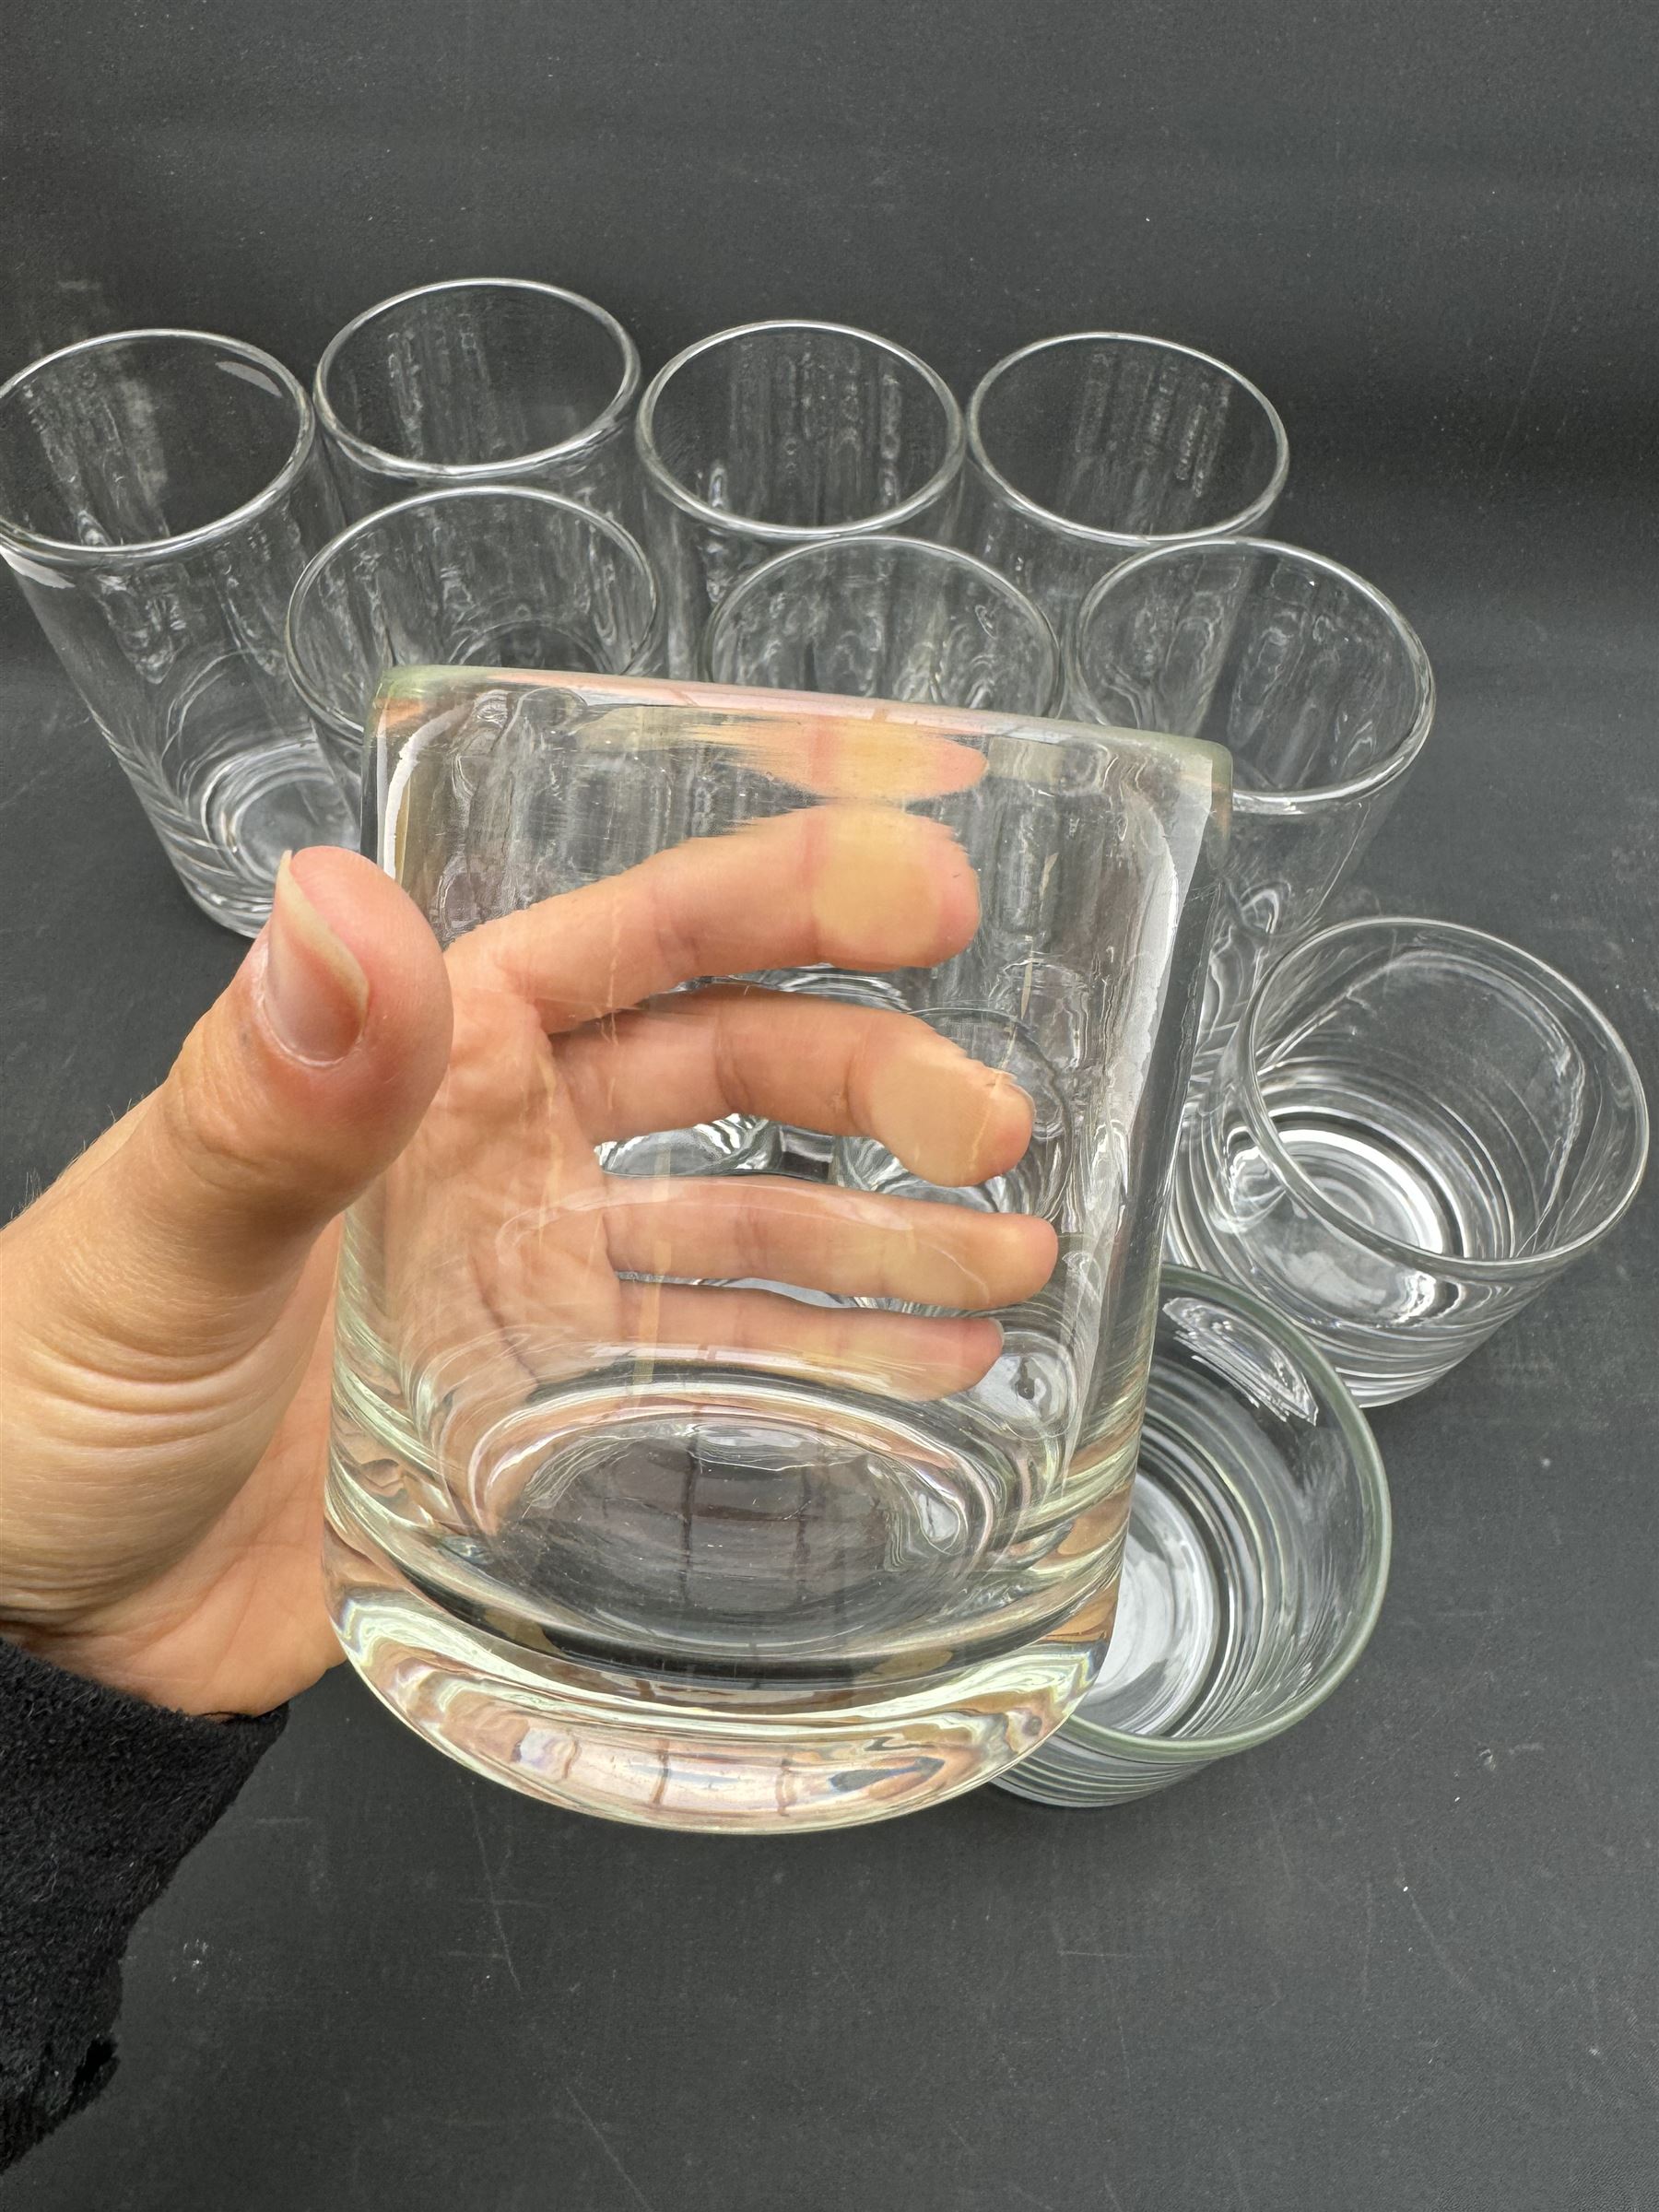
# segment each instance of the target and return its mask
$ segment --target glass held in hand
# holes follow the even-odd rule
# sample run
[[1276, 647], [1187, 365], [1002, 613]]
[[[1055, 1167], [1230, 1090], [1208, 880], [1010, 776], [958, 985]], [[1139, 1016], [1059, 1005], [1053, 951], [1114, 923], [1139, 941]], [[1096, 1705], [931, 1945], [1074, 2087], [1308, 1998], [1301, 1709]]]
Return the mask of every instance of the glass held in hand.
[[282, 627], [289, 595], [309, 558], [338, 528], [339, 512], [303, 389], [281, 364], [252, 346], [205, 333], [150, 329], [93, 338], [37, 361], [0, 387], [0, 558], [4, 559], [134, 788], [186, 892], [213, 920], [252, 935], [266, 916], [282, 853], [306, 844], [355, 841], [354, 813], [323, 754], [285, 666]]
[[640, 404], [635, 428], [650, 545], [668, 608], [667, 667], [677, 677], [695, 673], [703, 625], [739, 578], [771, 556], [792, 547], [881, 531], [947, 536], [954, 519], [965, 443], [960, 408], [945, 382], [924, 361], [887, 340], [841, 324], [771, 321], [718, 333], [688, 348], [657, 373]]
[[551, 285], [519, 279], [462, 279], [417, 288], [380, 302], [350, 321], [325, 347], [313, 380], [317, 412], [348, 515], [358, 517], [418, 491], [508, 482], [552, 490], [635, 524], [637, 502], [629, 425], [641, 371], [635, 343], [617, 319], [592, 300]]
[[1582, 992], [1540, 960], [1489, 935], [1441, 922], [1382, 917], [1324, 929], [1285, 952], [1260, 982], [1187, 1129], [1178, 1159], [1169, 1236], [1182, 1259], [1244, 1285], [1288, 1313], [1367, 1405], [1419, 1392], [1454, 1366], [1612, 1229], [1636, 1194], [1645, 1165], [1649, 1120], [1640, 1078], [1622, 1040]]
[[1112, 571], [1086, 596], [1066, 640], [1067, 712], [1078, 719], [1200, 737], [1228, 747], [1235, 761], [1228, 864], [1194, 1075], [1194, 1095], [1207, 1082], [1265, 962], [1322, 921], [1404, 789], [1430, 732], [1436, 694], [1428, 658], [1412, 628], [1380, 591], [1335, 562], [1296, 547], [1251, 538], [1149, 551]]
[[[419, 671], [393, 677], [376, 707], [378, 850], [446, 943], [457, 1017], [450, 1073], [418, 1141], [349, 1222], [342, 1277], [329, 1577], [343, 1642], [382, 1697], [451, 1753], [534, 1794], [627, 1818], [710, 1829], [836, 1825], [907, 1809], [984, 1780], [1055, 1724], [1088, 1680], [1145, 1377], [1160, 1210], [1216, 874], [1226, 763], [1206, 748], [994, 717], [789, 700], [690, 686]], [[940, 1005], [923, 1017], [900, 1007], [701, 980], [823, 963], [862, 977], [919, 971], [941, 980], [987, 935], [1002, 967], [1041, 956], [1069, 968], [1094, 1030], [1075, 1065], [1011, 1059], [1001, 1018], [962, 1041]], [[611, 1173], [612, 1147], [738, 1114], [874, 1144], [929, 1190], [1021, 1193], [1000, 1211], [782, 1173]], [[1096, 858], [1057, 909], [1041, 895], [988, 909], [980, 868], [1014, 844], [1043, 839], [1058, 808]], [[1077, 1487], [1069, 1450], [1087, 1421], [1112, 1440]], [[594, 879], [564, 888], [571, 840], [603, 865]]]
[[962, 542], [1008, 576], [1040, 606], [1062, 635], [1088, 587], [1114, 565], [1154, 546], [1259, 532], [1277, 502], [1288, 475], [1288, 449], [1283, 424], [1264, 394], [1227, 364], [1181, 346], [1135, 335], [1088, 332], [1042, 339], [1010, 355], [989, 370], [970, 400]]

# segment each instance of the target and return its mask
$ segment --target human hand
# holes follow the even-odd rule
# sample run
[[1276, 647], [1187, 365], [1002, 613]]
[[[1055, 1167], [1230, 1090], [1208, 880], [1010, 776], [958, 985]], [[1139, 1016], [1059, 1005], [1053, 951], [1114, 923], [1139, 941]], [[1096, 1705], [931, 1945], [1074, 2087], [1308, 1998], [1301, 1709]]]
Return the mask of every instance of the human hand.
[[[971, 1383], [996, 1357], [994, 1324], [806, 1305], [706, 1285], [739, 1274], [964, 1311], [1011, 1303], [1040, 1287], [1054, 1259], [1047, 1225], [746, 1178], [644, 1187], [601, 1174], [593, 1147], [608, 1138], [743, 1111], [880, 1139], [930, 1182], [978, 1182], [1012, 1165], [1030, 1134], [1023, 1095], [909, 1018], [825, 1000], [737, 991], [653, 997], [697, 976], [825, 960], [859, 968], [922, 964], [959, 950], [977, 924], [977, 891], [963, 856], [937, 827], [883, 807], [815, 809], [663, 855], [641, 869], [474, 931], [442, 959], [417, 911], [369, 864], [335, 852], [302, 853], [284, 871], [271, 924], [167, 1079], [0, 1237], [0, 1277], [9, 1318], [0, 1360], [0, 1630], [71, 1667], [194, 1711], [261, 1711], [303, 1687], [338, 1655], [322, 1603], [319, 1560], [335, 1215], [387, 1167], [435, 1197], [395, 1265], [415, 1311], [426, 1295], [434, 1340], [462, 1347], [476, 1376], [503, 1359], [520, 1377], [582, 1359], [594, 1343], [692, 1343], [856, 1371], [865, 1385], [924, 1396]], [[440, 1246], [467, 1254], [460, 1270], [431, 1266]]]

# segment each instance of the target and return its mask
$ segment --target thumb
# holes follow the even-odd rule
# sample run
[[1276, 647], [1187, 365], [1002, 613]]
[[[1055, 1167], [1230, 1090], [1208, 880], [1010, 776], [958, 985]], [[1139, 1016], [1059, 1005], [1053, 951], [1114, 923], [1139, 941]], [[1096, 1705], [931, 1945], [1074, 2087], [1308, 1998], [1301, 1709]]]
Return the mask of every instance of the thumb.
[[133, 1115], [128, 1138], [85, 1187], [103, 1247], [95, 1263], [132, 1319], [141, 1301], [172, 1336], [172, 1352], [190, 1346], [219, 1353], [255, 1341], [287, 1297], [319, 1231], [394, 1159], [412, 1135], [442, 1077], [450, 1045], [451, 1006], [446, 967], [429, 927], [406, 895], [365, 858], [321, 847], [283, 861], [270, 918], [227, 991], [195, 1027], [164, 1084]]

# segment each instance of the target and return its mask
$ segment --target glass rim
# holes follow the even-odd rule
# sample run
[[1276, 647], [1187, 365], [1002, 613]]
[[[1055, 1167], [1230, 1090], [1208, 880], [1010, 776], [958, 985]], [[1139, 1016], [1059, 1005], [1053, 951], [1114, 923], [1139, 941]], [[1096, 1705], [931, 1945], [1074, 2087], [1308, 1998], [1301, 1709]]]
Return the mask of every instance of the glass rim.
[[1438, 699], [1432, 667], [1417, 631], [1388, 596], [1352, 570], [1327, 556], [1283, 541], [1236, 535], [1212, 541], [1198, 538], [1157, 544], [1108, 570], [1085, 594], [1067, 629], [1065, 646], [1067, 685], [1099, 719], [1099, 703], [1082, 671], [1080, 640], [1100, 604], [1122, 581], [1134, 582], [1146, 569], [1201, 553], [1224, 552], [1230, 548], [1290, 560], [1351, 589], [1379, 613], [1406, 654], [1417, 686], [1413, 715], [1397, 742], [1361, 773], [1338, 782], [1287, 791], [1234, 786], [1233, 809], [1236, 815], [1290, 817], [1367, 796], [1405, 774], [1414, 763], [1430, 734]]
[[[1066, 332], [1030, 343], [1003, 357], [984, 372], [971, 396], [967, 410], [968, 450], [974, 465], [1007, 505], [1050, 530], [1083, 544], [1131, 549], [1151, 549], [1199, 543], [1211, 538], [1241, 535], [1265, 519], [1284, 489], [1289, 465], [1288, 438], [1277, 410], [1258, 385], [1221, 359], [1179, 343], [1145, 334], [1102, 330]], [[1046, 507], [1018, 489], [986, 453], [982, 428], [982, 404], [999, 379], [1041, 352], [1084, 344], [1137, 347], [1181, 357], [1218, 371], [1253, 402], [1266, 419], [1274, 445], [1274, 465], [1264, 489], [1234, 514], [1201, 530], [1175, 533], [1121, 532], [1082, 524]]]
[[1188, 1735], [1144, 1735], [1111, 1729], [1076, 1711], [1056, 1730], [1073, 1744], [1099, 1747], [1141, 1762], [1189, 1769], [1253, 1748], [1300, 1724], [1342, 1684], [1362, 1655], [1379, 1618], [1389, 1578], [1393, 1540], [1392, 1503], [1381, 1452], [1368, 1419], [1347, 1385], [1318, 1347], [1279, 1311], [1231, 1281], [1184, 1266], [1167, 1265], [1160, 1269], [1156, 1299], [1160, 1315], [1168, 1295], [1197, 1296], [1236, 1311], [1292, 1357], [1333, 1414], [1358, 1479], [1369, 1526], [1374, 1533], [1359, 1606], [1346, 1629], [1339, 1649], [1317, 1677], [1283, 1708], [1245, 1728]]
[[[1430, 917], [1384, 915], [1361, 917], [1315, 931], [1280, 955], [1251, 993], [1230, 1050], [1239, 1052], [1241, 1101], [1253, 1135], [1275, 1172], [1299, 1203], [1354, 1243], [1416, 1272], [1474, 1287], [1531, 1281], [1552, 1275], [1587, 1252], [1615, 1226], [1634, 1200], [1643, 1180], [1649, 1147], [1649, 1115], [1644, 1088], [1632, 1055], [1614, 1024], [1576, 983], [1537, 956], [1482, 930]], [[1299, 964], [1341, 940], [1403, 931], [1465, 949], [1489, 968], [1501, 967], [1532, 987], [1536, 996], [1559, 993], [1599, 1039], [1608, 1060], [1623, 1074], [1634, 1104], [1634, 1125], [1628, 1170], [1594, 1223], [1567, 1240], [1516, 1257], [1495, 1259], [1432, 1253], [1374, 1230], [1346, 1213], [1321, 1191], [1284, 1147], [1271, 1120], [1258, 1078], [1256, 1041], [1264, 1007], [1287, 976], [1293, 982]]]
[[[722, 529], [787, 547], [830, 542], [840, 536], [879, 535], [914, 518], [946, 493], [960, 473], [966, 447], [963, 411], [947, 383], [932, 367], [908, 348], [861, 327], [809, 318], [774, 318], [734, 325], [703, 337], [678, 352], [655, 373], [642, 396], [634, 422], [635, 448], [650, 488], [681, 511]], [[920, 376], [940, 406], [947, 424], [947, 452], [938, 468], [918, 490], [898, 504], [850, 522], [827, 525], [788, 525], [715, 507], [685, 486], [668, 466], [654, 440], [656, 408], [672, 378], [712, 350], [757, 335], [783, 331], [818, 332], [851, 338], [904, 363]]]
[[189, 530], [162, 537], [103, 546], [54, 538], [30, 530], [0, 509], [0, 545], [59, 568], [129, 566], [177, 556], [222, 540], [277, 503], [295, 485], [315, 445], [316, 421], [303, 385], [278, 359], [252, 343], [216, 333], [160, 324], [99, 334], [41, 356], [0, 384], [0, 410], [35, 376], [71, 359], [143, 341], [175, 341], [192, 349], [206, 347], [230, 354], [271, 378], [293, 407], [296, 424], [294, 441], [282, 466], [259, 491], [226, 512]]
[[[1031, 711], [1041, 719], [1053, 719], [1064, 700], [1065, 668], [1059, 641], [1052, 623], [1037, 604], [998, 571], [975, 556], [941, 542], [881, 531], [847, 537], [847, 544], [892, 550], [906, 556], [918, 555], [971, 574], [1029, 619], [1048, 667], [1044, 705]], [[701, 680], [722, 682], [712, 670], [712, 648], [735, 618], [729, 613], [753, 587], [757, 591], [796, 564], [830, 551], [841, 539], [838, 535], [786, 548], [743, 574], [721, 600], [705, 626], [699, 648], [698, 665]]]
[[[416, 287], [381, 300], [350, 319], [332, 336], [319, 359], [312, 384], [316, 413], [329, 438], [359, 465], [376, 474], [458, 488], [506, 479], [588, 452], [620, 426], [638, 389], [641, 372], [639, 350], [630, 334], [613, 313], [583, 294], [538, 280], [509, 277], [460, 277]], [[462, 291], [501, 291], [533, 295], [575, 308], [597, 324], [615, 343], [621, 357], [622, 373], [614, 395], [589, 423], [565, 440], [497, 461], [446, 463], [424, 461], [377, 445], [343, 422], [327, 390], [327, 378], [344, 347], [380, 315], [411, 301]]]
[[653, 564], [639, 543], [621, 523], [580, 500], [536, 487], [504, 483], [486, 483], [429, 489], [369, 513], [341, 529], [306, 563], [290, 594], [284, 622], [284, 653], [289, 677], [311, 715], [338, 735], [354, 736], [361, 734], [361, 718], [346, 719], [326, 698], [314, 679], [298, 639], [295, 622], [335, 559], [384, 524], [433, 506], [463, 505], [479, 500], [505, 500], [543, 511], [551, 510], [591, 524], [637, 567], [648, 592], [648, 614], [641, 643], [619, 677], [637, 676], [654, 647], [661, 623], [663, 603]]

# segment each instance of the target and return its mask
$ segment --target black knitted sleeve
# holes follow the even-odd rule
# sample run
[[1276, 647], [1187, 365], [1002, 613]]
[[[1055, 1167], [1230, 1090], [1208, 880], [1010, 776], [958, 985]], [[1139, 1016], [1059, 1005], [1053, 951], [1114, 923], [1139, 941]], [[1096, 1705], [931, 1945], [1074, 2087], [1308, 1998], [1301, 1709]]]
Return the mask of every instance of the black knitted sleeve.
[[168, 1711], [70, 1675], [0, 1640], [0, 2169], [8, 2164], [101, 2089], [112, 2071], [122, 1956], [136, 1917], [159, 1896], [182, 1858], [222, 1814], [284, 1724], [284, 1711], [256, 1719], [208, 1720]]

